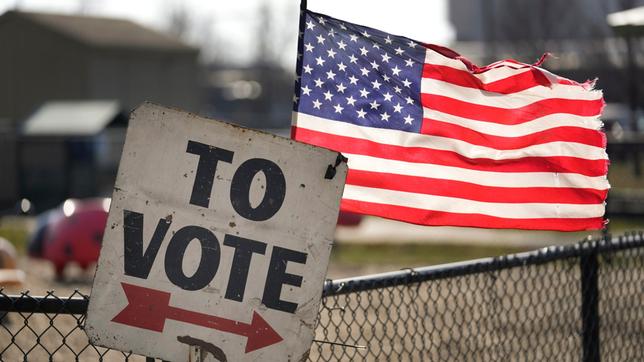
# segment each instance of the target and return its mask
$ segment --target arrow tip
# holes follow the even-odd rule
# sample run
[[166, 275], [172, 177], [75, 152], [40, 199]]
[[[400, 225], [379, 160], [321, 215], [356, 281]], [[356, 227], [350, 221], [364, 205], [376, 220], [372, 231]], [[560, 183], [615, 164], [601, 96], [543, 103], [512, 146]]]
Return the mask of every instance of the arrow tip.
[[284, 340], [257, 312], [253, 312], [253, 315], [245, 351], [246, 353], [269, 346]]

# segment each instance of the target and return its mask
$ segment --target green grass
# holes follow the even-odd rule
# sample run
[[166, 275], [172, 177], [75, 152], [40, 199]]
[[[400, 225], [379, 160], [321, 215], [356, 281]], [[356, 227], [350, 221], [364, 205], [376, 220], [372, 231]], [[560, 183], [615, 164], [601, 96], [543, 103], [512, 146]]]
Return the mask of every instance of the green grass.
[[638, 189], [644, 189], [644, 175], [636, 176], [634, 174], [634, 165], [632, 162], [628, 162], [617, 160], [612, 160], [610, 166], [609, 165], [608, 179], [613, 189], [625, 188]]
[[[479, 258], [504, 255], [531, 250], [535, 247], [516, 247], [493, 245], [444, 244], [400, 243], [395, 241], [391, 243], [362, 244], [346, 243], [338, 243], [334, 245], [331, 255], [331, 263], [341, 266], [349, 266], [356, 267], [374, 265], [385, 265], [411, 267], [434, 265]], [[622, 235], [625, 231], [644, 230], [644, 218], [640, 216], [634, 217], [611, 217], [609, 229], [613, 236]]]
[[21, 220], [17, 218], [12, 218], [12, 220], [8, 221], [4, 219], [0, 219], [0, 237], [4, 238], [13, 244], [16, 249], [18, 253], [22, 254], [26, 253], [28, 238], [29, 237], [27, 228], [26, 223]]
[[524, 248], [491, 246], [480, 246], [445, 244], [392, 244], [365, 245], [361, 244], [335, 244], [331, 254], [331, 262], [340, 265], [362, 266], [367, 265], [389, 265], [416, 266], [433, 265], [492, 256], [496, 256], [519, 252], [528, 250]]
[[610, 221], [608, 225], [609, 226], [609, 230], [614, 237], [628, 231], [633, 231], [644, 230], [644, 216], [634, 216], [632, 217], [609, 217]]

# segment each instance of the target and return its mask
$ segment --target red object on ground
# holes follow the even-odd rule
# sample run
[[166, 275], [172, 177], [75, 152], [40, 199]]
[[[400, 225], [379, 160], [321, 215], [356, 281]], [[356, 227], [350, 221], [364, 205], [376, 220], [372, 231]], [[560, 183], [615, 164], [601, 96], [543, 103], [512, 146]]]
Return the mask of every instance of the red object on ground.
[[69, 199], [50, 216], [45, 229], [42, 242], [42, 252], [41, 257], [52, 262], [56, 270], [57, 277], [62, 277], [65, 266], [71, 262], [77, 262], [84, 270], [98, 260], [104, 230], [107, 220], [110, 199], [102, 198], [80, 200], [76, 199]]
[[346, 226], [357, 226], [361, 221], [363, 216], [359, 214], [353, 213], [352, 212], [340, 211], [337, 222], [337, 225]]

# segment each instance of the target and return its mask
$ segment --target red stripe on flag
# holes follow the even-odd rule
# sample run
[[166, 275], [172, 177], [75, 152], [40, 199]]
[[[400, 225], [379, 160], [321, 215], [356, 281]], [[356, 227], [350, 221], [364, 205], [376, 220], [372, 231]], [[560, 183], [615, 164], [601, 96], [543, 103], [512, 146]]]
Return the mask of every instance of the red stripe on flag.
[[495, 172], [547, 172], [576, 173], [591, 177], [605, 175], [608, 164], [606, 160], [589, 160], [571, 157], [526, 157], [518, 159], [496, 160], [482, 158], [472, 159], [465, 157], [454, 152], [416, 147], [406, 147], [394, 145], [388, 145], [366, 140], [309, 130], [304, 128], [292, 127], [293, 139], [342, 152], [409, 162], [424, 163], [463, 168], [473, 170]]
[[436, 226], [448, 225], [453, 226], [463, 226], [487, 228], [506, 228], [536, 230], [549, 230], [570, 231], [591, 230], [603, 228], [604, 222], [601, 217], [593, 218], [554, 218], [520, 219], [502, 218], [479, 214], [455, 213], [443, 212], [384, 204], [372, 203], [346, 199], [341, 200], [341, 210], [351, 212], [378, 216], [391, 219], [404, 221], [416, 224]]
[[584, 100], [553, 98], [543, 99], [522, 107], [512, 109], [475, 104], [443, 96], [423, 93], [421, 96], [421, 102], [423, 107], [430, 108], [445, 113], [465, 118], [493, 123], [509, 125], [514, 125], [524, 123], [551, 114], [570, 114], [582, 116], [598, 116], [603, 106], [603, 99], [591, 100]]
[[573, 204], [593, 204], [602, 203], [607, 194], [608, 190], [601, 190], [577, 188], [520, 187], [500, 187], [484, 186], [466, 182], [432, 178], [356, 170], [349, 170], [346, 183], [352, 185], [393, 190], [439, 196], [452, 197], [485, 202], [512, 203], [550, 203]]
[[484, 83], [480, 78], [468, 71], [456, 69], [448, 66], [429, 64], [425, 64], [423, 70], [423, 78], [429, 78], [443, 81], [460, 86], [478, 89], [501, 94], [509, 94], [518, 92], [538, 86], [550, 86], [552, 82], [539, 70], [533, 67], [531, 70], [518, 73], [509, 77], [488, 83]]
[[574, 127], [557, 127], [523, 136], [515, 137], [506, 137], [490, 135], [478, 132], [469, 128], [450, 123], [425, 118], [422, 124], [421, 133], [424, 134], [457, 139], [473, 144], [503, 150], [509, 150], [522, 148], [540, 144], [544, 144], [552, 142], [573, 142], [601, 148], [605, 147], [605, 138], [601, 132], [589, 129]]

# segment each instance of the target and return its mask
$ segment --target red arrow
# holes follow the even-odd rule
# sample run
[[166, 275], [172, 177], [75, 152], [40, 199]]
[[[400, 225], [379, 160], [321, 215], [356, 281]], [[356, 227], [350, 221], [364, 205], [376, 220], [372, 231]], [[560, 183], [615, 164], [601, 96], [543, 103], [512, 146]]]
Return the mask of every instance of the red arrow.
[[169, 303], [171, 294], [166, 292], [124, 283], [121, 284], [129, 304], [111, 320], [114, 322], [158, 332], [163, 332], [165, 320], [170, 319], [247, 337], [245, 352], [247, 353], [279, 342], [284, 339], [255, 311], [250, 324], [170, 306]]

